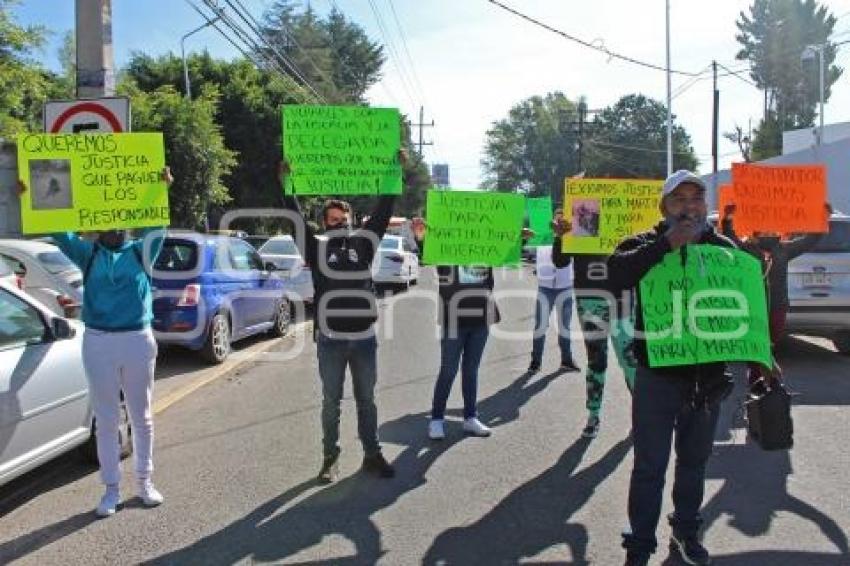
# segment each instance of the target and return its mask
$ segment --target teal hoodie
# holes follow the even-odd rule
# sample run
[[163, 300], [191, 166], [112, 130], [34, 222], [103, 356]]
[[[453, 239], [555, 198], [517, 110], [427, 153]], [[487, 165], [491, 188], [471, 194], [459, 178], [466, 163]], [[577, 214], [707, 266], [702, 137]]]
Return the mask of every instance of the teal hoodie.
[[[141, 238], [126, 241], [122, 247], [114, 252], [100, 245], [85, 282], [83, 300], [82, 319], [88, 328], [109, 331], [140, 330], [150, 326], [152, 318], [152, 288], [150, 279], [139, 259], [147, 251], [146, 264], [152, 266], [161, 251], [165, 232], [163, 228], [150, 228], [142, 231]], [[84, 272], [94, 251], [94, 243], [81, 239], [76, 233], [57, 233], [52, 235], [61, 250]], [[145, 237], [153, 233], [149, 246], [145, 251]]]

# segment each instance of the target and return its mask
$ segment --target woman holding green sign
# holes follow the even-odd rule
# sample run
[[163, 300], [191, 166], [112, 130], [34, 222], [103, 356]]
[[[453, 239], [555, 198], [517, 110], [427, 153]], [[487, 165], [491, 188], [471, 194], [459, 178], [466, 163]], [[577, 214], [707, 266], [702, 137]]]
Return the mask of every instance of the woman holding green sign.
[[[478, 372], [492, 324], [498, 323], [500, 318], [498, 308], [492, 296], [494, 285], [493, 270], [489, 267], [474, 266], [440, 265], [437, 269], [441, 307], [441, 358], [440, 369], [434, 389], [428, 435], [433, 440], [445, 439], [445, 412], [452, 385], [460, 368], [462, 378], [463, 414], [463, 429], [466, 434], [479, 437], [489, 437], [492, 430], [479, 420], [477, 410]], [[426, 225], [423, 219], [417, 218], [412, 221], [412, 231], [418, 245], [420, 254], [424, 254]], [[527, 239], [533, 233], [529, 230], [523, 229], [522, 237]]]
[[[85, 325], [82, 356], [88, 380], [90, 401], [96, 421], [96, 441], [101, 479], [107, 488], [95, 511], [97, 517], [109, 517], [115, 513], [120, 503], [120, 442], [119, 430], [122, 393], [131, 422], [137, 493], [145, 507], [159, 506], [164, 498], [152, 483], [153, 461], [153, 427], [152, 394], [157, 347], [151, 328], [153, 298], [148, 267], [154, 263], [162, 247], [164, 228], [145, 229], [139, 239], [129, 239], [124, 229], [99, 232], [96, 241], [83, 240], [77, 233], [56, 233], [52, 236], [57, 245], [83, 272], [84, 289], [82, 319]], [[163, 179], [169, 186], [173, 180], [167, 166], [162, 173]], [[19, 187], [22, 194], [27, 188], [21, 181]]]

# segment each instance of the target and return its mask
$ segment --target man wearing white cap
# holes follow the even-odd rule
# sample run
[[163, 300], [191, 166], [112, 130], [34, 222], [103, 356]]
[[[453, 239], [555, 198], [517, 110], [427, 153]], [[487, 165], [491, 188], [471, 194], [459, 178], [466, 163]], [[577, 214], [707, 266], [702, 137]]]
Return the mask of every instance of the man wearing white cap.
[[672, 437], [675, 431], [676, 464], [673, 491], [674, 511], [668, 518], [672, 528], [671, 549], [676, 550], [687, 564], [708, 564], [711, 559], [699, 539], [700, 513], [704, 492], [705, 466], [712, 449], [720, 402], [729, 392], [731, 383], [727, 375], [725, 363], [709, 363], [668, 368], [650, 368], [642, 332], [644, 328], [639, 287], [640, 280], [671, 251], [678, 251], [686, 261], [686, 244], [705, 244], [735, 248], [731, 241], [715, 231], [707, 222], [706, 188], [702, 180], [690, 171], [680, 170], [668, 177], [664, 184], [661, 208], [664, 220], [652, 230], [623, 240], [608, 261], [611, 284], [621, 290], [634, 289], [637, 299], [635, 329], [637, 333], [634, 350], [638, 363], [632, 406], [632, 433], [634, 444], [634, 467], [631, 475], [628, 508], [631, 530], [624, 534], [624, 546], [627, 550], [626, 565], [646, 565], [657, 544], [655, 533], [660, 515], [665, 475], [669, 460]]

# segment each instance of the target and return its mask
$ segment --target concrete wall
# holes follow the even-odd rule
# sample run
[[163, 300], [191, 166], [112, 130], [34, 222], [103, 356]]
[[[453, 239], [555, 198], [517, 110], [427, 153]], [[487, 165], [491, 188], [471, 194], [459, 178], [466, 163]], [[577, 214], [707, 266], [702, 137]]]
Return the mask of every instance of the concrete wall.
[[[813, 127], [783, 132], [783, 155], [809, 149], [817, 144], [815, 134], [816, 128]], [[833, 143], [850, 138], [850, 122], [825, 125], [824, 129], [823, 142], [825, 144]]]

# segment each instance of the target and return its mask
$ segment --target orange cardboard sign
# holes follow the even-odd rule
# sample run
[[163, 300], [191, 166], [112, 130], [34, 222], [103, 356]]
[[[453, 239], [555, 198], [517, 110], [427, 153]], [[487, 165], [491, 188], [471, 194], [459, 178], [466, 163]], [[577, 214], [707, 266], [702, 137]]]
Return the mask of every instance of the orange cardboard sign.
[[826, 193], [826, 168], [822, 165], [806, 165], [776, 166], [735, 163], [732, 168], [733, 190], [731, 196], [736, 206], [735, 219], [735, 231], [739, 236], [750, 235], [756, 232], [771, 232], [785, 235], [795, 233], [824, 233], [828, 231], [828, 219], [825, 213]]

